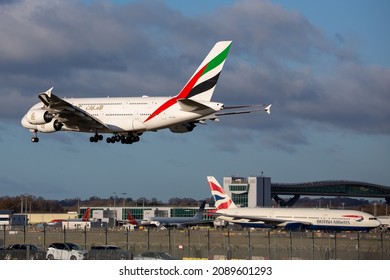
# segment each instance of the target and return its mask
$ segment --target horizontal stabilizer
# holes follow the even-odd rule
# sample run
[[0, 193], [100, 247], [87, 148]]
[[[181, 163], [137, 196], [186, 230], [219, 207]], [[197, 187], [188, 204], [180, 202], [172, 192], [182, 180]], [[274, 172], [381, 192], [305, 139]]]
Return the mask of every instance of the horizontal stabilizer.
[[216, 113], [213, 115], [218, 116], [232, 115], [239, 114], [244, 114], [253, 112], [258, 111], [262, 111], [261, 109], [258, 109], [254, 110], [246, 110], [238, 111], [226, 112]]
[[[230, 115], [239, 114], [244, 114], [259, 111], [264, 111], [270, 114], [272, 104], [268, 105], [263, 104], [261, 105], [248, 105], [230, 106], [226, 106], [224, 107], [222, 112], [219, 112], [214, 115], [216, 116]], [[246, 110], [236, 110], [239, 109], [244, 109], [247, 108]]]
[[183, 111], [190, 112], [198, 111], [203, 110], [211, 108], [210, 107], [200, 102], [196, 101], [192, 99], [179, 99], [177, 101]]

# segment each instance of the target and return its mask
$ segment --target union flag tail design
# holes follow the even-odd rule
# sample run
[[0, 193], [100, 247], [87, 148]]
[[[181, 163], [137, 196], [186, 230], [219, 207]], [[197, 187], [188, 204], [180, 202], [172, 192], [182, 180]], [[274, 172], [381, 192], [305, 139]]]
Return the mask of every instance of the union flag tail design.
[[211, 194], [213, 195], [215, 202], [215, 206], [217, 210], [234, 208], [238, 208], [237, 207], [231, 199], [224, 191], [223, 189], [217, 181], [213, 176], [208, 176], [207, 179], [209, 183]]

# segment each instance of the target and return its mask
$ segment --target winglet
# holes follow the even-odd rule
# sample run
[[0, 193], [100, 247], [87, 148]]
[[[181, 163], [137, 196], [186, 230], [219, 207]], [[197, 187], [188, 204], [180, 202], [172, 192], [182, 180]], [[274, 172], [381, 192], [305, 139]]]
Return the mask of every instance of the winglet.
[[272, 104], [268, 105], [265, 109], [265, 110], [269, 115], [271, 112], [271, 108]]
[[51, 97], [51, 93], [53, 89], [53, 87], [52, 87], [45, 92], [48, 96], [49, 97]]

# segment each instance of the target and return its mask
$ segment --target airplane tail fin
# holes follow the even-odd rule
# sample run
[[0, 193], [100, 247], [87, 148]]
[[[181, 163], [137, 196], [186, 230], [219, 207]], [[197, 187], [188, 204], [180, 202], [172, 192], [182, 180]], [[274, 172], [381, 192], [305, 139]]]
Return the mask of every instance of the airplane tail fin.
[[127, 219], [130, 224], [135, 225], [137, 226], [138, 224], [138, 222], [131, 214], [129, 210], [127, 213]]
[[85, 212], [82, 217], [82, 221], [89, 221], [90, 217], [90, 208], [87, 208]]
[[205, 207], [206, 203], [206, 201], [202, 201], [202, 202], [194, 217], [195, 218], [202, 219], [203, 217]]
[[209, 183], [210, 189], [215, 201], [215, 206], [217, 210], [224, 209], [237, 208], [237, 207], [231, 199], [224, 191], [223, 189], [217, 181], [213, 176], [208, 176], [207, 179]]
[[180, 92], [176, 97], [178, 99], [194, 99], [199, 100], [210, 101], [212, 96], [229, 51], [231, 46], [232, 41], [221, 41], [216, 43], [212, 49], [189, 80]]

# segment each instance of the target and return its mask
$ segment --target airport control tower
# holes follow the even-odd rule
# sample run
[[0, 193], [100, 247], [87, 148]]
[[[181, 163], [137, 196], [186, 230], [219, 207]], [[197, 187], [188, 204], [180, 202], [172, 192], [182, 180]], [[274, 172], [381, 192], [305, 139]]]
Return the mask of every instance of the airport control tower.
[[223, 187], [225, 191], [232, 199], [236, 205], [240, 205], [242, 207], [272, 207], [271, 188], [271, 177], [258, 176], [260, 177], [250, 177], [246, 178], [242, 177], [223, 177]]

